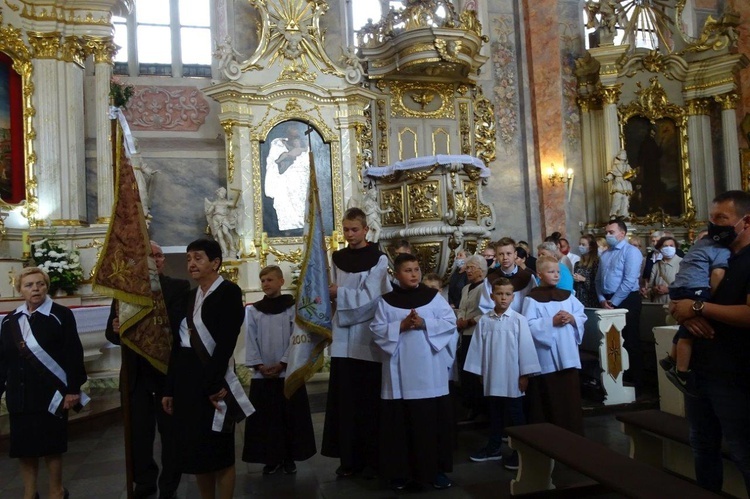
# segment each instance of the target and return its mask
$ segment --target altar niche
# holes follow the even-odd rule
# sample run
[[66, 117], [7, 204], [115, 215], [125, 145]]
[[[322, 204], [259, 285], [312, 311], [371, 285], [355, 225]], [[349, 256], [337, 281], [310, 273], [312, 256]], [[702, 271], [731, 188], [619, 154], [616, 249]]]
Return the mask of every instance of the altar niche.
[[302, 236], [305, 224], [305, 218], [310, 182], [310, 146], [315, 167], [324, 227], [326, 235], [331, 235], [334, 229], [331, 145], [325, 142], [317, 129], [305, 122], [298, 120], [288, 120], [277, 124], [269, 132], [265, 140], [260, 142], [260, 158], [263, 232], [270, 238], [293, 238]]

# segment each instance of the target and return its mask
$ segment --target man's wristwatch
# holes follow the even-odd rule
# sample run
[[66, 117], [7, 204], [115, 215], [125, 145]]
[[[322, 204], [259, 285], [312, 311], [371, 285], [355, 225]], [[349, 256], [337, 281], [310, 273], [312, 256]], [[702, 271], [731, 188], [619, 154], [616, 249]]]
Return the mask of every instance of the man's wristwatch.
[[705, 304], [703, 301], [699, 300], [695, 300], [692, 305], [692, 309], [696, 316], [702, 316], [703, 311]]

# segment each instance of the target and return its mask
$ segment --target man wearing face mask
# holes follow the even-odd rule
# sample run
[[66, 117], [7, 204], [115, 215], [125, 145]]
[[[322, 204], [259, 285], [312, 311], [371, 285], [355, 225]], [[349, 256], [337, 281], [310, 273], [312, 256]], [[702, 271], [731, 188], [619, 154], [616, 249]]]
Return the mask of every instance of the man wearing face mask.
[[643, 353], [641, 347], [639, 325], [642, 304], [639, 285], [643, 257], [640, 251], [627, 240], [627, 228], [624, 222], [620, 220], [612, 220], [605, 226], [605, 237], [609, 249], [602, 254], [596, 276], [596, 291], [600, 306], [607, 309], [623, 308], [627, 310], [626, 319], [626, 324], [622, 331], [624, 346], [629, 356], [630, 368], [626, 371], [626, 375], [636, 388], [636, 392], [640, 391], [642, 381], [643, 361]]
[[697, 397], [686, 397], [685, 402], [687, 416], [690, 423], [690, 441], [694, 456], [697, 482], [703, 487], [716, 492], [721, 492], [723, 479], [722, 448], [722, 437], [732, 459], [743, 475], [748, 494], [750, 494], [750, 390], [750, 256], [750, 194], [742, 191], [729, 191], [715, 197], [710, 211], [709, 238], [729, 248], [732, 253], [725, 275], [709, 303], [696, 298], [673, 301], [669, 308], [673, 317], [694, 336], [690, 367], [693, 373], [694, 385]]

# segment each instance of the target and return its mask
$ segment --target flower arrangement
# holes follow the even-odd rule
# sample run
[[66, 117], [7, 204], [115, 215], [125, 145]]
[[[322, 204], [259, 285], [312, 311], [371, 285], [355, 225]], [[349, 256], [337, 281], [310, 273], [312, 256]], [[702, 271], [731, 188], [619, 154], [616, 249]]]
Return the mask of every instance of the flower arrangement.
[[112, 78], [110, 81], [110, 89], [109, 93], [112, 103], [115, 107], [122, 108], [126, 106], [128, 102], [135, 92], [134, 86], [120, 81], [116, 78]]
[[75, 292], [83, 279], [83, 271], [80, 264], [80, 256], [77, 250], [69, 251], [58, 242], [49, 238], [45, 238], [31, 243], [33, 248], [32, 257], [35, 265], [44, 270], [49, 275], [50, 281], [49, 294], [54, 295], [55, 291], [62, 290], [70, 294]]

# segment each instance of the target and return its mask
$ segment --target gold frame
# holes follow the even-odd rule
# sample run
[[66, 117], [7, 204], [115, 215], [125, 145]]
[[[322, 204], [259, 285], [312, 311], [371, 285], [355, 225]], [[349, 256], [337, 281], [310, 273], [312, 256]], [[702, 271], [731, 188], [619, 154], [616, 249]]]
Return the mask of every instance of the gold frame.
[[740, 150], [740, 160], [741, 182], [742, 190], [750, 193], [750, 148], [744, 148]]
[[[307, 123], [315, 127], [325, 142], [330, 144], [331, 150], [331, 159], [332, 199], [334, 223], [334, 231], [342, 235], [343, 199], [341, 150], [339, 138], [323, 120], [321, 116], [315, 117], [312, 113], [318, 106], [304, 110], [296, 103], [296, 99], [287, 106], [287, 110], [272, 117], [265, 116], [258, 127], [252, 130], [251, 137], [252, 175], [254, 214], [255, 244], [260, 246], [261, 236], [264, 232], [263, 226], [262, 187], [260, 183], [261, 171], [260, 143], [265, 141], [271, 130], [277, 125], [286, 121], [295, 120]], [[268, 243], [274, 245], [284, 245], [301, 244], [305, 241], [303, 237], [274, 237], [268, 239]]]
[[638, 82], [639, 90], [636, 91], [637, 99], [628, 104], [618, 107], [618, 115], [620, 142], [620, 147], [625, 149], [625, 127], [630, 119], [636, 117], [646, 118], [652, 123], [664, 118], [673, 120], [678, 131], [680, 155], [682, 198], [683, 213], [676, 217], [660, 212], [649, 213], [643, 216], [637, 216], [631, 212], [629, 219], [632, 223], [640, 225], [660, 225], [664, 227], [684, 226], [689, 227], [695, 224], [696, 213], [692, 197], [688, 148], [687, 111], [681, 107], [669, 102], [665, 91], [658, 81], [658, 77], [654, 76], [650, 80], [650, 85], [643, 89]]
[[[22, 89], [24, 160], [24, 170], [26, 199], [16, 204], [8, 203], [0, 198], [0, 206], [10, 209], [25, 206], [25, 215], [31, 226], [37, 226], [38, 200], [36, 194], [37, 181], [34, 172], [34, 165], [36, 161], [36, 155], [34, 149], [34, 142], [36, 135], [33, 123], [36, 112], [33, 102], [34, 85], [32, 79], [33, 69], [31, 52], [24, 42], [21, 30], [12, 26], [0, 26], [0, 50], [11, 58], [13, 62], [12, 67], [21, 77]], [[3, 18], [0, 14], [0, 24]]]

